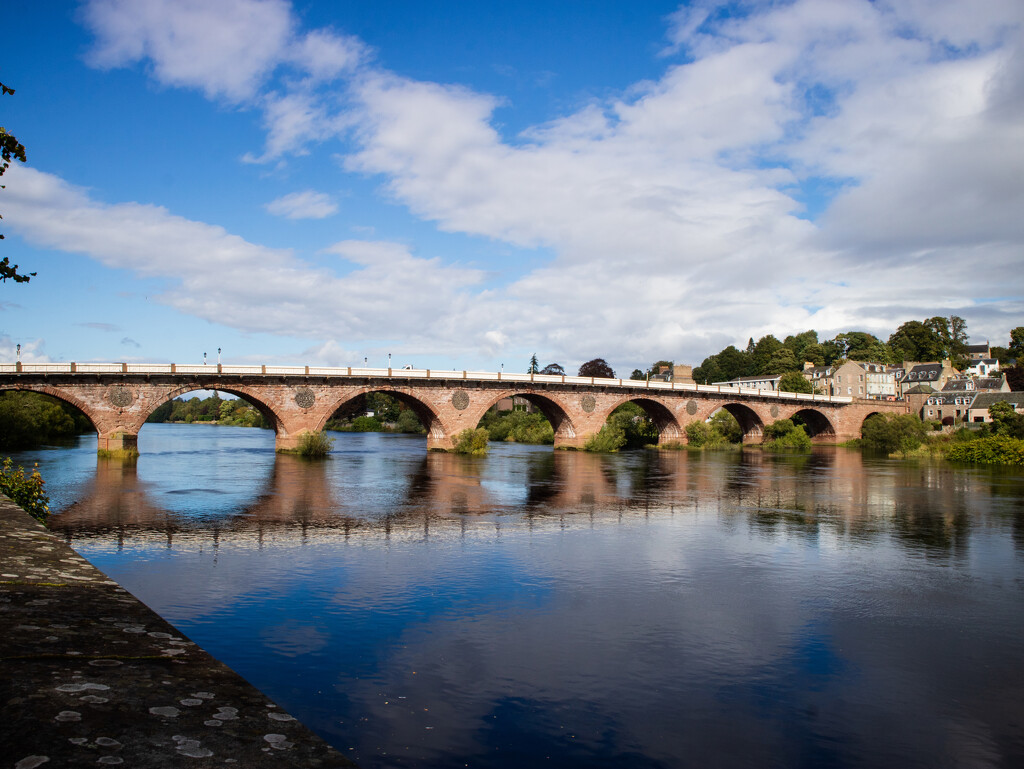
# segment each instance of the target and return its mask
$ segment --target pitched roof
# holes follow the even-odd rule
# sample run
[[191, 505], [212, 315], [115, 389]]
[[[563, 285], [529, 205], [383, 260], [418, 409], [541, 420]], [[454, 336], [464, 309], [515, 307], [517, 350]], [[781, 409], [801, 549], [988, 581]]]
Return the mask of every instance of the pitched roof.
[[1009, 402], [1016, 408], [1024, 408], [1024, 392], [991, 392], [989, 393], [979, 393], [975, 398], [971, 408], [976, 409], [982, 408], [986, 409], [996, 402]]

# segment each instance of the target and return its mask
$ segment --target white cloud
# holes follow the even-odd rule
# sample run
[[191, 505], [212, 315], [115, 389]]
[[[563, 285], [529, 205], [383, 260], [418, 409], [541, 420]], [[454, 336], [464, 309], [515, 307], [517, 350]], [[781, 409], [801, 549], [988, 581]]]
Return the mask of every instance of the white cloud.
[[[158, 272], [181, 282], [166, 298], [183, 310], [248, 329], [294, 328], [334, 340], [306, 309], [310, 306], [359, 338], [378, 328], [428, 341], [437, 350], [457, 349], [467, 338], [487, 355], [522, 346], [568, 363], [599, 355], [632, 361], [669, 357], [694, 360], [751, 334], [817, 329], [826, 333], [857, 327], [888, 334], [902, 321], [955, 309], [969, 318], [972, 332], [996, 338], [1022, 306], [1024, 126], [1024, 6], [1017, 0], [988, 0], [967, 6], [954, 0], [797, 0], [788, 3], [744, 4], [738, 14], [716, 14], [717, 2], [682, 7], [670, 20], [670, 49], [686, 56], [657, 79], [532, 128], [510, 143], [494, 127], [498, 97], [373, 69], [360, 42], [323, 30], [300, 35], [288, 4], [224, 2], [213, 16], [189, 3], [183, 15], [210, 28], [175, 22], [164, 32], [171, 4], [148, 1], [137, 14], [110, 0], [91, 4], [89, 14], [100, 41], [93, 60], [113, 67], [148, 57], [159, 82], [202, 88], [208, 96], [245, 99], [262, 110], [267, 135], [262, 162], [305, 151], [317, 143], [348, 136], [343, 168], [380, 178], [387, 196], [442, 229], [554, 254], [505, 287], [480, 289], [478, 272], [415, 257], [403, 245], [344, 241], [331, 248], [356, 267], [342, 278], [321, 275], [290, 255], [242, 241], [212, 226], [178, 219], [162, 209], [128, 204], [103, 208], [104, 220], [131, 223], [122, 231], [103, 226], [103, 245], [93, 243], [89, 224], [72, 218], [37, 225], [42, 241], [74, 243], [109, 264], [151, 271], [134, 253], [150, 238], [167, 235], [222, 260], [254, 265], [245, 290], [220, 287], [201, 267], [162, 261]], [[230, 63], [204, 53], [212, 39], [239, 39], [242, 7], [266, 14], [265, 47]], [[821, 178], [844, 189], [814, 223], [801, 218], [800, 185]], [[299, 80], [270, 85], [267, 77], [279, 66], [298, 67]], [[69, 192], [50, 182], [47, 203], [60, 207]], [[407, 305], [412, 322], [401, 322], [378, 309]], [[344, 306], [317, 303], [327, 287], [345, 297]], [[169, 49], [172, 34], [184, 36], [181, 51]], [[96, 204], [80, 200], [69, 207], [92, 211]], [[273, 303], [256, 311], [245, 302]]]
[[285, 217], [289, 219], [322, 219], [330, 216], [337, 212], [338, 206], [327, 194], [309, 190], [287, 194], [265, 205], [265, 209], [273, 215]]
[[424, 340], [447, 337], [447, 319], [438, 307], [459, 311], [469, 301], [463, 292], [480, 281], [480, 272], [413, 256], [404, 245], [344, 240], [329, 249], [349, 262], [337, 271], [313, 267], [286, 250], [269, 248], [249, 242], [216, 226], [177, 217], [160, 207], [129, 202], [110, 206], [92, 200], [86, 192], [54, 176], [29, 169], [12, 167], [6, 176], [5, 217], [12, 231], [35, 245], [88, 255], [107, 266], [166, 281], [161, 301], [185, 313], [237, 329], [316, 339], [330, 338]]

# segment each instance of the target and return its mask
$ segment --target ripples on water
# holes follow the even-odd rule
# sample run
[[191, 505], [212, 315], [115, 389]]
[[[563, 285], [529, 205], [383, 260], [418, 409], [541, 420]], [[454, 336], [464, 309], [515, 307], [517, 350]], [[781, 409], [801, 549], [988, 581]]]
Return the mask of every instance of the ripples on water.
[[365, 767], [432, 766], [683, 767], [1024, 766], [1024, 639], [1024, 476], [1017, 472], [871, 460], [849, 451], [825, 449], [808, 456], [642, 451], [604, 457], [501, 443], [485, 459], [426, 453], [422, 437], [338, 434], [332, 458], [316, 464], [274, 454], [272, 432], [228, 427], [149, 425], [141, 432], [138, 466], [96, 460], [94, 436], [74, 448], [23, 454], [21, 461], [40, 461], [57, 513], [49, 524], [85, 556]]

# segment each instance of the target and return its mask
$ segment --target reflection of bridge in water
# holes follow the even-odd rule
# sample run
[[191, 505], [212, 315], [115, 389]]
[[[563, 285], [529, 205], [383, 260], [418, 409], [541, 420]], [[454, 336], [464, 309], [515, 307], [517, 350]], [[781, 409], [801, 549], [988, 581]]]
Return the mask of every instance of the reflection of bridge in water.
[[172, 547], [181, 542], [208, 542], [215, 546], [236, 541], [288, 543], [367, 537], [389, 539], [465, 536], [498, 536], [518, 530], [610, 525], [639, 518], [678, 515], [728, 516], [739, 524], [782, 535], [860, 537], [895, 536], [914, 545], [963, 556], [971, 520], [972, 483], [965, 483], [936, 509], [933, 498], [926, 506], [916, 489], [926, 477], [951, 471], [940, 467], [901, 466], [891, 474], [865, 473], [858, 452], [825, 450], [802, 456], [777, 456], [748, 451], [713, 455], [649, 451], [611, 457], [570, 452], [532, 452], [526, 457], [500, 459], [504, 463], [521, 460], [523, 472], [512, 482], [486, 474], [486, 460], [441, 453], [422, 455], [414, 471], [394, 481], [402, 487], [399, 504], [348, 497], [333, 487], [325, 463], [309, 463], [286, 455], [277, 457], [262, 485], [257, 481], [251, 499], [226, 512], [205, 516], [181, 514], [162, 506], [154, 486], [139, 478], [136, 465], [100, 459], [91, 488], [48, 524], [71, 542], [90, 539], [151, 540]]
[[679, 382], [651, 382], [602, 378], [448, 371], [258, 366], [202, 366], [123, 364], [0, 364], [0, 390], [28, 390], [43, 393], [71, 403], [85, 413], [97, 429], [99, 450], [135, 449], [139, 430], [156, 408], [174, 397], [195, 390], [218, 390], [242, 397], [258, 408], [275, 431], [277, 450], [294, 450], [304, 432], [321, 430], [333, 414], [351, 400], [373, 392], [384, 392], [400, 400], [414, 411], [428, 430], [427, 449], [451, 450], [460, 432], [476, 427], [487, 410], [504, 398], [519, 396], [532, 402], [548, 419], [554, 428], [556, 448], [580, 448], [599, 430], [614, 409], [629, 401], [644, 408], [659, 430], [659, 444], [685, 443], [685, 425], [706, 419], [723, 407], [735, 416], [743, 430], [745, 442], [759, 442], [763, 426], [778, 419], [800, 418], [815, 441], [836, 443], [858, 437], [865, 418], [877, 412], [905, 413], [905, 404], [829, 396], [718, 387]]

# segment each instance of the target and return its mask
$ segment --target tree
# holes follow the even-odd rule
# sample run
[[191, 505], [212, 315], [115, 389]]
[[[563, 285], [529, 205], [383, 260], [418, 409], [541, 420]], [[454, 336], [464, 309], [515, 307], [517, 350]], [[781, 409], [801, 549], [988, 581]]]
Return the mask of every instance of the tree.
[[[26, 162], [26, 154], [24, 146], [19, 142], [13, 134], [8, 133], [5, 128], [0, 127], [0, 165], [0, 177], [4, 174], [9, 166], [12, 159]], [[23, 274], [18, 272], [18, 265], [10, 263], [9, 257], [3, 257], [0, 261], [0, 282], [5, 282], [9, 277], [16, 282], [28, 282], [36, 273]], [[0, 82], [0, 95], [13, 95], [15, 91]], [[5, 238], [0, 232], [0, 239]], [[0, 185], [0, 189], [4, 189], [4, 185]]]
[[533, 354], [530, 360], [529, 367], [526, 373], [529, 374], [535, 374], [539, 373], [539, 365], [538, 360], [536, 354]]
[[786, 392], [803, 393], [813, 393], [813, 388], [810, 382], [798, 371], [793, 371], [783, 375], [779, 382], [778, 390]]
[[890, 336], [888, 343], [896, 359], [914, 361], [938, 361], [944, 357], [945, 347], [945, 342], [934, 328], [919, 321], [913, 320], [904, 323]]
[[912, 414], [875, 414], [865, 421], [862, 428], [862, 440], [865, 448], [889, 454], [899, 452], [905, 454], [919, 447], [925, 437], [926, 427], [917, 416]]
[[771, 375], [790, 372], [797, 372], [802, 370], [802, 366], [797, 360], [791, 349], [785, 347], [781, 347], [773, 353], [768, 363], [766, 373]]
[[630, 379], [633, 380], [645, 380], [647, 376], [645, 372], [639, 369], [634, 369], [631, 374]]
[[1010, 331], [1010, 343], [1007, 349], [1010, 358], [1016, 359], [1018, 365], [1024, 364], [1024, 326], [1019, 326]]
[[777, 338], [772, 335], [767, 335], [759, 340], [754, 347], [751, 359], [751, 367], [748, 371], [749, 375], [760, 375], [772, 373], [777, 373], [769, 370], [771, 360], [773, 355], [784, 347]]
[[1018, 414], [1009, 402], [996, 402], [989, 407], [988, 411], [993, 421], [993, 433], [1013, 438], [1024, 438], [1024, 414]]
[[538, 373], [545, 375], [556, 375], [561, 376], [565, 374], [564, 368], [559, 363], [549, 363]]
[[614, 372], [607, 362], [601, 358], [596, 358], [582, 364], [579, 369], [578, 376], [585, 377], [592, 377], [613, 379], [616, 378]]

